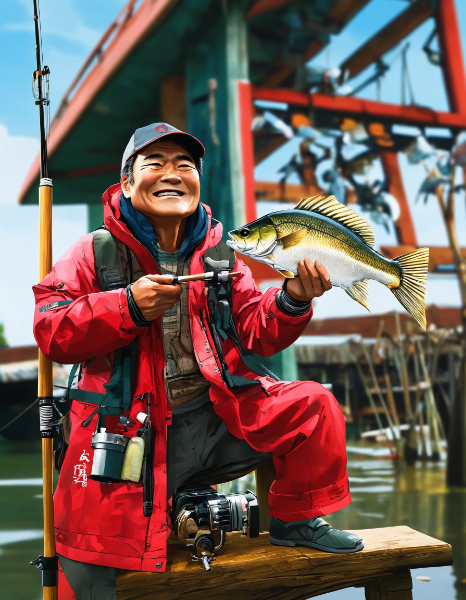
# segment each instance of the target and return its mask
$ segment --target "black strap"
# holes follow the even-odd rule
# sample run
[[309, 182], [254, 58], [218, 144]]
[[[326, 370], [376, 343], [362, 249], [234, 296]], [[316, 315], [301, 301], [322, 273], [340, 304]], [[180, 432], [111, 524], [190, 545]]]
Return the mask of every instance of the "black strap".
[[[217, 354], [222, 364], [222, 368], [225, 381], [229, 388], [260, 384], [257, 380], [250, 380], [244, 377], [231, 376], [223, 354], [219, 338], [224, 341], [229, 337], [238, 350], [241, 358], [250, 371], [260, 376], [267, 376], [279, 381], [279, 378], [253, 357], [253, 353], [243, 348], [234, 321], [232, 311], [232, 283], [231, 279], [226, 282], [209, 284], [208, 301], [210, 318], [208, 323], [212, 323], [211, 334], [216, 346]], [[221, 240], [216, 246], [208, 249], [204, 255], [204, 272], [217, 270], [211, 261], [219, 262], [228, 260], [229, 270], [233, 270], [236, 260], [235, 252]], [[227, 267], [216, 267], [223, 270]]]

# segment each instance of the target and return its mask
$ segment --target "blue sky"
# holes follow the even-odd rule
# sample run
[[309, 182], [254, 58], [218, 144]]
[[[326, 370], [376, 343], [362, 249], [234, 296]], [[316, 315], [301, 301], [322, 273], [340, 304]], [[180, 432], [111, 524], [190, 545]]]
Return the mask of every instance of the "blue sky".
[[[11, 0], [3, 3], [0, 21], [0, 53], [4, 58], [0, 102], [0, 176], [3, 186], [0, 202], [0, 251], [4, 283], [0, 292], [0, 321], [5, 324], [7, 337], [11, 345], [33, 344], [32, 323], [33, 301], [31, 287], [37, 280], [37, 207], [18, 207], [16, 201], [19, 189], [38, 149], [38, 114], [31, 95], [31, 76], [35, 63], [32, 0]], [[122, 0], [41, 0], [44, 62], [51, 68], [52, 115], [67, 87], [97, 41], [126, 2]], [[328, 67], [335, 66], [409, 4], [404, 0], [372, 0], [332, 43], [313, 60], [312, 64]], [[408, 61], [417, 103], [441, 110], [447, 110], [447, 103], [440, 69], [429, 64], [420, 49], [434, 26], [430, 20], [417, 29], [409, 38], [410, 47]], [[424, 175], [422, 167], [408, 166], [405, 156], [401, 155], [400, 160], [420, 244], [443, 245], [446, 239], [437, 206], [432, 200], [425, 206], [415, 202], [416, 194]], [[54, 258], [58, 258], [74, 240], [86, 232], [86, 209], [83, 205], [54, 208]], [[364, 309], [348, 298], [342, 290], [335, 289], [316, 302], [316, 317], [338, 316], [364, 314]], [[433, 277], [428, 281], [427, 302], [442, 305], [455, 305], [459, 303], [457, 284], [453, 277]], [[386, 62], [394, 62], [382, 85], [382, 101], [400, 102], [401, 71], [398, 47], [386, 56]], [[256, 178], [276, 181], [278, 169], [298, 142], [294, 140], [256, 168]], [[373, 313], [401, 308], [388, 289], [373, 282], [370, 297]], [[462, 244], [466, 246], [466, 221], [464, 195], [458, 196], [458, 222]], [[463, 40], [463, 55], [466, 49], [466, 1], [456, 0]], [[393, 234], [386, 234], [382, 227], [373, 225], [377, 244], [395, 243]], [[364, 90], [364, 96], [375, 99], [375, 85]], [[370, 68], [358, 80], [364, 80], [370, 72]]]

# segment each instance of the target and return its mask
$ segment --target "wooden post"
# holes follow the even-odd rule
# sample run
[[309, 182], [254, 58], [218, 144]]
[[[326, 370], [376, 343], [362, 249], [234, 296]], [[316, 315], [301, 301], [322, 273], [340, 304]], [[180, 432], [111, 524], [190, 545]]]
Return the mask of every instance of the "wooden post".
[[462, 256], [458, 241], [455, 220], [455, 201], [454, 180], [455, 168], [452, 168], [450, 188], [445, 203], [443, 186], [438, 186], [435, 192], [444, 222], [457, 274], [460, 291], [462, 308], [461, 313], [463, 329], [463, 355], [461, 359], [460, 373], [456, 388], [455, 398], [451, 408], [450, 429], [448, 441], [447, 470], [447, 485], [466, 487], [466, 261]]
[[412, 579], [410, 570], [406, 570], [401, 572], [383, 576], [365, 587], [365, 596], [366, 600], [412, 600]]
[[272, 459], [270, 462], [260, 467], [255, 471], [256, 485], [256, 493], [258, 498], [260, 523], [260, 531], [269, 531], [270, 523], [270, 516], [268, 510], [268, 492], [275, 478], [275, 469], [273, 461]]

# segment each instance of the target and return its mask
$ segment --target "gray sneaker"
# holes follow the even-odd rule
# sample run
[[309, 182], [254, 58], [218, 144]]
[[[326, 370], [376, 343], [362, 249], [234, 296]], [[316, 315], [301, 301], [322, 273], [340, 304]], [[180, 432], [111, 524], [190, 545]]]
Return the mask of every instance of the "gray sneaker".
[[298, 546], [306, 546], [327, 552], [336, 553], [350, 553], [358, 551], [364, 548], [364, 541], [358, 536], [349, 532], [333, 529], [329, 523], [319, 517], [287, 523], [272, 517], [270, 525], [270, 539], [272, 544], [291, 547]]

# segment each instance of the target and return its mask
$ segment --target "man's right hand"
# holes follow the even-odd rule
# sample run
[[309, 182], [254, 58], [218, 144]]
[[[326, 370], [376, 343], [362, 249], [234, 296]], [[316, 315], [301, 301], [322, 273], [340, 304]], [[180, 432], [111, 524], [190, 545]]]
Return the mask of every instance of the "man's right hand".
[[146, 275], [134, 283], [131, 288], [132, 296], [143, 316], [148, 321], [152, 321], [174, 306], [182, 292], [182, 288], [180, 284], [171, 285], [174, 278], [172, 275]]

